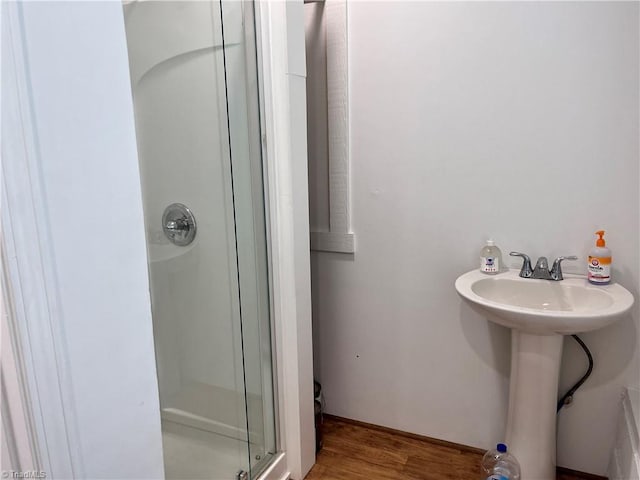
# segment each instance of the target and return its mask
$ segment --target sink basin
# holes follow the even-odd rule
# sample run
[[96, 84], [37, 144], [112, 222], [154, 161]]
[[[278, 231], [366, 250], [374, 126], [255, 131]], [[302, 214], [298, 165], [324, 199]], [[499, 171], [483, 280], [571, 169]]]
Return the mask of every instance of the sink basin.
[[633, 296], [623, 287], [615, 283], [604, 286], [590, 285], [584, 276], [568, 275], [561, 282], [520, 278], [517, 269], [490, 276], [475, 270], [460, 276], [455, 283], [456, 290], [471, 307], [493, 322], [511, 328], [511, 364], [508, 415], [504, 438], [521, 465], [521, 478], [531, 480], [556, 480], [556, 403], [558, 399], [558, 384], [564, 335], [589, 331], [601, 328], [623, 317], [633, 304]]
[[633, 296], [623, 287], [615, 283], [608, 285], [591, 285], [584, 276], [566, 274], [563, 281], [524, 279], [518, 276], [519, 270], [511, 270], [495, 275], [490, 276], [474, 270], [460, 276], [455, 283], [456, 290], [472, 307], [496, 323], [525, 332], [544, 335], [555, 334], [572, 334], [599, 329], [615, 321], [629, 311], [634, 301]]

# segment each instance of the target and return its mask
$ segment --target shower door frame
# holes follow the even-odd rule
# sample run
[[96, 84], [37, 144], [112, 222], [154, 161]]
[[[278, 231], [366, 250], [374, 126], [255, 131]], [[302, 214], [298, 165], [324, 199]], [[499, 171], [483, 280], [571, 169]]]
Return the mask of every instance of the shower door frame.
[[[305, 118], [306, 98], [304, 84], [304, 18], [303, 2], [256, 1], [256, 28], [266, 217], [269, 264], [274, 383], [276, 412], [276, 431], [278, 452], [271, 463], [259, 478], [266, 480], [304, 477], [315, 461], [315, 444], [313, 408], [310, 267], [306, 149], [306, 123], [299, 120]], [[77, 413], [69, 400], [73, 395], [65, 362], [67, 354], [63, 333], [51, 326], [57, 323], [60, 305], [44, 294], [16, 300], [28, 302], [31, 308], [23, 316], [23, 321], [43, 327], [12, 335], [15, 347], [24, 352], [32, 352], [32, 362], [22, 371], [24, 394], [29, 400], [24, 406], [28, 411], [45, 410], [58, 413], [43, 418], [44, 422], [30, 429], [35, 442], [33, 453], [36, 463], [69, 478], [82, 471], [84, 455], [74, 434]], [[28, 174], [28, 165], [34, 162], [32, 137], [35, 127], [23, 91], [8, 92], [17, 97], [22, 116], [22, 133], [26, 150], [16, 152], [16, 158], [26, 157], [24, 162], [13, 162], [18, 169], [4, 170], [4, 185], [21, 185], [21, 189], [31, 193], [29, 204], [15, 202], [3, 205], [12, 236], [32, 238], [37, 230], [37, 241], [20, 245], [24, 254], [18, 258], [23, 267], [7, 269], [7, 282], [12, 286], [22, 285], [26, 289], [40, 292], [56, 290], [56, 280], [41, 259], [46, 258], [56, 261], [54, 252], [42, 253], [42, 245], [47, 245], [46, 229], [40, 228], [48, 222], [48, 210], [44, 204], [41, 183]], [[3, 39], [10, 42], [17, 64], [16, 74], [22, 77], [18, 85], [24, 85], [28, 79], [22, 61], [25, 48], [14, 6], [1, 1], [0, 10], [9, 9], [9, 32], [3, 32]], [[16, 450], [21, 448], [20, 442], [12, 442]], [[54, 441], [61, 435], [66, 441]]]
[[[260, 478], [304, 478], [315, 462], [315, 433], [313, 403], [313, 371], [311, 319], [310, 254], [308, 203], [306, 121], [298, 121], [306, 118], [306, 70], [304, 54], [304, 2], [255, 1], [256, 33], [260, 111], [269, 275], [276, 427], [276, 443], [279, 453]], [[292, 88], [292, 83], [298, 81], [302, 88]]]

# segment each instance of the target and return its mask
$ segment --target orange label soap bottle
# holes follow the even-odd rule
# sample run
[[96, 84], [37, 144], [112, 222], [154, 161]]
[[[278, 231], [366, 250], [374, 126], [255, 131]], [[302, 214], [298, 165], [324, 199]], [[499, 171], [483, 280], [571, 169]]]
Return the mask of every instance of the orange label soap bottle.
[[609, 284], [611, 280], [611, 250], [605, 246], [604, 233], [604, 229], [596, 232], [599, 237], [596, 242], [596, 246], [590, 250], [588, 258], [588, 280], [590, 283], [600, 285]]

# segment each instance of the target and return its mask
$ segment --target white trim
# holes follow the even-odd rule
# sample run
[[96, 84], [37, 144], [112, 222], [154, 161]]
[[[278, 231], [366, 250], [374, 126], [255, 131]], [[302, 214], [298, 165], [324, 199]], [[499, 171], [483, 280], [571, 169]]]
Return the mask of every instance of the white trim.
[[[300, 345], [307, 343], [303, 327], [311, 321], [299, 307], [304, 300], [302, 296], [311, 293], [298, 291], [296, 262], [309, 262], [308, 258], [296, 258], [294, 201], [296, 194], [293, 178], [293, 162], [291, 126], [293, 109], [305, 105], [291, 105], [289, 75], [296, 75], [289, 72], [287, 42], [293, 40], [288, 38], [287, 11], [287, 2], [269, 1], [256, 3], [259, 9], [257, 36], [262, 109], [265, 188], [271, 260], [272, 299], [275, 352], [279, 449], [286, 453], [286, 469], [294, 479], [302, 479], [314, 463], [316, 458], [308, 456], [307, 434], [309, 423], [313, 424], [313, 416], [308, 418], [305, 397], [306, 385], [301, 384], [301, 379], [308, 380], [310, 389], [313, 374], [304, 367], [303, 357], [312, 353], [300, 350]], [[312, 410], [313, 404], [311, 395], [310, 402]], [[305, 227], [308, 232], [308, 220]]]
[[[278, 102], [274, 94], [274, 89], [285, 90], [289, 87], [282, 84], [286, 77], [275, 78], [275, 71], [286, 62], [286, 57], [278, 56], [282, 49], [282, 45], [274, 45], [279, 39], [276, 32], [285, 32], [284, 19], [280, 18], [285, 8], [271, 3], [258, 3], [260, 7], [259, 56], [263, 60], [260, 68], [264, 109], [263, 122], [264, 126], [265, 174], [266, 207], [269, 226], [273, 311], [273, 332], [275, 345], [276, 381], [277, 400], [279, 415], [279, 448], [288, 453], [288, 462], [295, 462], [295, 433], [289, 429], [291, 410], [287, 408], [289, 401], [284, 378], [286, 370], [287, 355], [283, 347], [286, 335], [284, 317], [295, 317], [295, 309], [292, 313], [282, 300], [284, 293], [292, 285], [287, 285], [285, 278], [294, 276], [292, 271], [286, 272], [289, 256], [284, 251], [293, 240], [288, 236], [291, 226], [283, 220], [288, 217], [279, 212], [283, 208], [282, 201], [277, 192], [283, 193], [282, 185], [290, 184], [287, 168], [279, 168], [277, 158], [287, 159], [286, 144], [286, 138], [278, 138], [279, 130], [286, 127], [277, 121], [277, 117], [287, 117], [286, 106]], [[280, 161], [281, 165], [286, 166], [287, 161]], [[296, 467], [286, 466], [289, 471]], [[295, 298], [295, 292], [289, 294]]]
[[347, 46], [347, 6], [345, 0], [328, 0], [325, 5], [327, 33], [326, 37], [327, 45], [327, 98], [329, 149], [329, 186], [330, 208], [330, 232], [341, 233], [348, 233], [350, 226], [349, 195], [349, 166], [348, 71]]
[[259, 476], [257, 480], [287, 480], [290, 478], [290, 474], [287, 469], [286, 454], [284, 453], [280, 453], [273, 459], [266, 470]]
[[311, 250], [342, 253], [355, 253], [355, 235], [351, 233], [323, 232], [311, 232]]
[[16, 327], [11, 288], [9, 284], [6, 257], [3, 246], [0, 244], [0, 251], [2, 267], [2, 294], [0, 298], [1, 329], [0, 333], [2, 360], [0, 367], [0, 415], [2, 422], [2, 441], [3, 451], [0, 463], [0, 470], [27, 471], [39, 470], [36, 439], [34, 438], [33, 417], [30, 407], [29, 393], [25, 387], [24, 368], [24, 362], [16, 344], [17, 337], [15, 333]]
[[25, 63], [26, 49], [19, 3], [3, 2], [3, 24], [2, 99], [3, 103], [2, 146], [2, 182], [3, 198], [2, 223], [4, 248], [6, 252], [8, 279], [12, 289], [15, 312], [15, 351], [24, 360], [25, 380], [25, 395], [29, 395], [33, 417], [33, 436], [36, 440], [36, 462], [49, 478], [64, 478], [83, 477], [80, 457], [76, 449], [72, 395], [70, 380], [65, 374], [66, 359], [62, 328], [62, 314], [60, 310], [47, 219], [46, 205], [40, 177], [36, 128], [32, 116], [32, 100], [29, 94], [29, 78]]
[[327, 0], [324, 5], [326, 20], [327, 90], [328, 157], [329, 183], [329, 232], [311, 232], [311, 250], [345, 253], [355, 253], [355, 236], [351, 230], [349, 143], [348, 59], [347, 4], [346, 0]]

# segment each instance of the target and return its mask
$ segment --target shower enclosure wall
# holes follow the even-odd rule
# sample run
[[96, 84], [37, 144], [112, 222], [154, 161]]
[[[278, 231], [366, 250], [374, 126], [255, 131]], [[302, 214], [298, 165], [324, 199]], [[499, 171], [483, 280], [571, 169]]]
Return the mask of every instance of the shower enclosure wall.
[[267, 248], [264, 203], [254, 10], [253, 2], [181, 1], [132, 1], [124, 4], [147, 240], [166, 478], [256, 478], [276, 451]]

